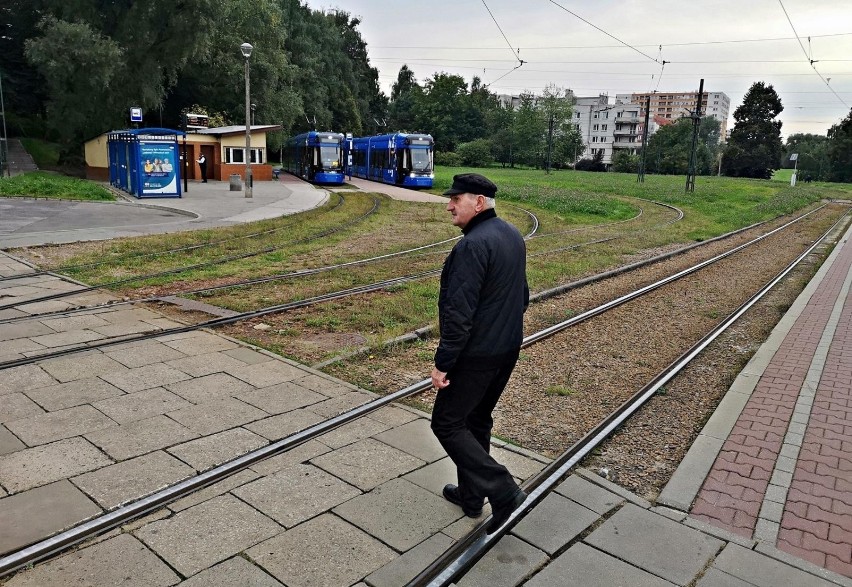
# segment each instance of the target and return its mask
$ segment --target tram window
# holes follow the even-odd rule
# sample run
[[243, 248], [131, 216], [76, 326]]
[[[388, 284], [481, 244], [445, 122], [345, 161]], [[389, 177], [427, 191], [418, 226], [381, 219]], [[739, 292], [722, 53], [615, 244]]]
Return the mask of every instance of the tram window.
[[320, 145], [320, 156], [322, 167], [325, 169], [332, 169], [340, 167], [340, 148], [336, 145]]
[[428, 149], [410, 149], [411, 163], [411, 169], [420, 172], [427, 172], [431, 171], [429, 153]]

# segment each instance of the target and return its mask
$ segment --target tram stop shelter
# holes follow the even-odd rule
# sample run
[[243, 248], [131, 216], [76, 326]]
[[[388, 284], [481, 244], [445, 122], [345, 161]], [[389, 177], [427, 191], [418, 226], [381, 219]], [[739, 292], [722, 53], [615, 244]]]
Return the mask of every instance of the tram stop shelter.
[[142, 128], [108, 132], [107, 142], [109, 177], [110, 184], [139, 198], [181, 197], [181, 160], [177, 137], [186, 135], [182, 131], [165, 128]]

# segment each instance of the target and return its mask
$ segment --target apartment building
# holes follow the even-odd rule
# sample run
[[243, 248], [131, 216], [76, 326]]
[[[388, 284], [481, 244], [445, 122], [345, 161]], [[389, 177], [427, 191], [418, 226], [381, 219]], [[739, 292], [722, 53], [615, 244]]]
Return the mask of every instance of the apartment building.
[[[673, 121], [684, 116], [689, 116], [696, 110], [698, 101], [698, 91], [692, 92], [673, 92], [616, 94], [616, 102], [627, 102], [637, 104], [641, 106], [640, 117], [644, 120], [645, 113], [644, 108], [650, 96], [650, 118], [662, 121], [669, 120]], [[703, 95], [701, 112], [703, 116], [712, 116], [720, 122], [721, 128], [720, 137], [725, 137], [730, 106], [730, 100], [726, 93], [705, 91]]]
[[610, 104], [608, 95], [602, 94], [595, 97], [576, 97], [571, 120], [579, 131], [586, 149], [584, 157], [589, 158], [600, 152], [603, 156], [602, 162], [609, 165], [615, 152], [623, 150], [635, 155], [641, 148], [642, 135], [640, 129], [643, 121], [640, 116], [641, 108], [638, 104], [623, 101]]

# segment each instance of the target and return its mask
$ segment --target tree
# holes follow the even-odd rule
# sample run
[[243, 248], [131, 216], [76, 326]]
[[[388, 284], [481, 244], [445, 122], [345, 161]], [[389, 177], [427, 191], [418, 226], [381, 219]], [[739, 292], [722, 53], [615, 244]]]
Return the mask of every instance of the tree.
[[416, 126], [416, 117], [418, 105], [423, 94], [423, 90], [417, 82], [413, 71], [409, 69], [407, 65], [403, 65], [399, 70], [396, 82], [392, 85], [388, 115], [388, 125], [395, 130], [414, 132], [420, 131]]
[[547, 126], [542, 110], [537, 107], [535, 95], [523, 92], [520, 96], [520, 104], [513, 117], [512, 134], [514, 146], [514, 160], [531, 166], [540, 165], [545, 149], [545, 141]]
[[[661, 127], [648, 141], [646, 160], [648, 168], [659, 174], [687, 174], [689, 165], [690, 153], [692, 146], [693, 123], [691, 118], [680, 118], [672, 124]], [[714, 173], [719, 143], [720, 124], [714, 117], [703, 117], [699, 124], [699, 138], [696, 148], [695, 171], [696, 175], [708, 175]]]
[[830, 165], [829, 180], [837, 182], [852, 182], [852, 109], [840, 124], [834, 125], [828, 131], [827, 157]]
[[417, 127], [423, 132], [428, 132], [434, 136], [436, 151], [454, 151], [458, 144], [477, 138], [469, 125], [471, 104], [468, 98], [468, 87], [463, 77], [444, 73], [437, 73], [433, 78], [426, 81], [422, 98], [418, 103], [416, 118]]
[[781, 131], [782, 122], [774, 119], [784, 110], [781, 101], [771, 84], [767, 85], [762, 82], [755, 82], [745, 96], [743, 102], [734, 112], [735, 124], [723, 159], [722, 172], [729, 176], [769, 179], [773, 171], [778, 168], [782, 152]]
[[548, 172], [554, 159], [554, 143], [559, 141], [561, 137], [575, 128], [570, 122], [573, 109], [573, 97], [570, 92], [558, 87], [551, 83], [546, 86], [538, 103], [547, 130], [546, 143], [546, 152], [544, 165]]
[[494, 160], [491, 150], [492, 146], [488, 139], [476, 139], [476, 140], [458, 145], [456, 152], [461, 158], [462, 164], [466, 166], [477, 167], [488, 167]]
[[[780, 166], [784, 168], [797, 168], [799, 177], [803, 178], [808, 177], [815, 180], [828, 180], [829, 163], [827, 153], [828, 137], [821, 135], [796, 133], [788, 137], [785, 143]], [[799, 155], [796, 162], [791, 161], [790, 158], [793, 153]]]
[[638, 171], [639, 156], [622, 149], [623, 150], [618, 150], [613, 153], [611, 163], [611, 171], [623, 173], [634, 173]]

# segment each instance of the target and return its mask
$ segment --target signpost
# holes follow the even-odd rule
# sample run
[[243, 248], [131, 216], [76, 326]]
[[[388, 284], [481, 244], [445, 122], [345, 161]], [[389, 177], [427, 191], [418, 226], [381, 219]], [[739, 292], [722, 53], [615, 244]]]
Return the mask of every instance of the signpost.
[[791, 177], [791, 187], [794, 187], [796, 185], [797, 177], [797, 164], [798, 154], [794, 153], [790, 155], [790, 160], [794, 162], [794, 169], [793, 173]]
[[143, 121], [142, 108], [140, 107], [130, 107], [130, 123], [140, 123]]

